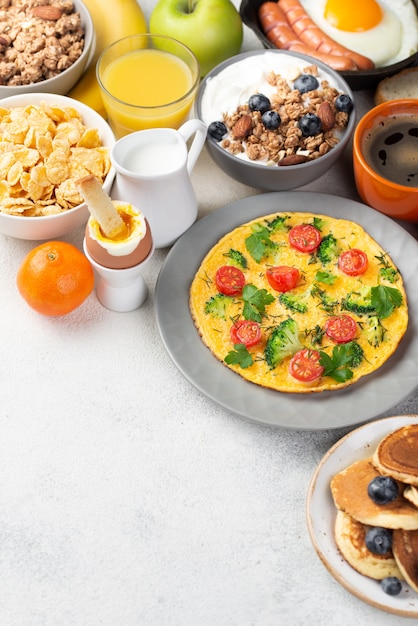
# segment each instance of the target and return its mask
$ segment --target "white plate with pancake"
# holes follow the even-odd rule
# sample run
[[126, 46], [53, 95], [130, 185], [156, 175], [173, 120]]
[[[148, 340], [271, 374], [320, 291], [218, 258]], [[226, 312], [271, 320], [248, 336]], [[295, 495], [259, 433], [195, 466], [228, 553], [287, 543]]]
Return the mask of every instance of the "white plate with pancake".
[[358, 573], [345, 561], [338, 549], [334, 539], [334, 527], [337, 511], [331, 495], [330, 482], [333, 476], [356, 461], [370, 457], [380, 440], [389, 433], [403, 426], [413, 423], [418, 423], [418, 414], [391, 417], [369, 423], [354, 430], [338, 441], [324, 456], [315, 471], [308, 490], [306, 511], [308, 529], [312, 543], [319, 557], [332, 576], [351, 593], [363, 601], [375, 607], [394, 614], [407, 617], [418, 617], [418, 594], [405, 583], [399, 596], [390, 596], [382, 590], [379, 582]]
[[[416, 325], [418, 318], [418, 291], [415, 286], [418, 273], [418, 242], [411, 234], [390, 218], [358, 202], [327, 194], [299, 191], [265, 193], [234, 202], [197, 221], [171, 248], [162, 267], [156, 284], [155, 299], [157, 322], [161, 338], [169, 355], [186, 379], [205, 395], [231, 412], [255, 422], [297, 430], [320, 430], [351, 426], [366, 422], [390, 410], [410, 395], [417, 387], [416, 364], [418, 360], [418, 336]], [[277, 212], [306, 212], [324, 214], [357, 222], [388, 252], [402, 274], [406, 288], [411, 322], [397, 350], [380, 369], [347, 388], [336, 391], [325, 391], [308, 397], [304, 394], [278, 392], [248, 382], [218, 361], [200, 339], [189, 309], [189, 292], [191, 283], [206, 253], [226, 234], [247, 221]]]

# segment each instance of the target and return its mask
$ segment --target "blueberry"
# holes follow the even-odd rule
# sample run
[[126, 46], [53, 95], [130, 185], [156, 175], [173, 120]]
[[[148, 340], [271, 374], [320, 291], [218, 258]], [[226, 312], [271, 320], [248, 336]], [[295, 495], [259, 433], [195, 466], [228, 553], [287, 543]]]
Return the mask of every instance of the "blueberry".
[[262, 114], [262, 120], [263, 124], [267, 130], [276, 130], [280, 126], [281, 120], [279, 113], [273, 110], [268, 110]]
[[211, 137], [217, 141], [220, 141], [227, 132], [227, 129], [224, 123], [220, 121], [216, 121], [211, 123], [210, 123], [208, 127], [208, 133]]
[[335, 105], [338, 110], [342, 112], [346, 112], [349, 113], [352, 111], [353, 107], [353, 102], [350, 96], [346, 94], [340, 94], [335, 100]]
[[262, 94], [257, 93], [253, 95], [249, 98], [248, 104], [251, 111], [258, 111], [262, 114], [271, 108], [271, 104], [269, 98]]
[[301, 74], [294, 82], [294, 88], [300, 91], [300, 93], [305, 93], [316, 89], [319, 87], [319, 83], [317, 79], [313, 75], [309, 74]]
[[387, 577], [381, 580], [381, 586], [383, 591], [387, 594], [393, 596], [399, 595], [402, 589], [402, 584], [400, 580], [396, 577]]
[[318, 134], [321, 130], [322, 127], [320, 118], [316, 115], [312, 113], [308, 113], [300, 118], [298, 122], [298, 126], [302, 132], [302, 136], [312, 136]]
[[391, 548], [392, 544], [392, 534], [388, 529], [379, 527], [373, 527], [367, 531], [365, 538], [365, 543], [368, 550], [374, 554], [379, 555], [383, 555], [388, 553]]
[[392, 477], [384, 476], [378, 476], [371, 480], [368, 486], [368, 496], [377, 504], [382, 505], [390, 503], [397, 498], [399, 491], [397, 483]]

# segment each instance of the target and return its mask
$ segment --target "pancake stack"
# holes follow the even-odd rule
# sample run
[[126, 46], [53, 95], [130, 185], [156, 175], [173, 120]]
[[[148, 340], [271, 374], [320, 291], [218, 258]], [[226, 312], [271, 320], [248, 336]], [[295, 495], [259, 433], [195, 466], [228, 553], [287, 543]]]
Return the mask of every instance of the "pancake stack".
[[[384, 437], [370, 457], [353, 463], [333, 477], [330, 484], [331, 492], [337, 511], [335, 526], [335, 541], [342, 555], [355, 570], [366, 576], [381, 581], [389, 577], [394, 577], [405, 581], [418, 593], [418, 423], [402, 427]], [[378, 504], [369, 494], [369, 484], [378, 477], [391, 477], [397, 487], [397, 496], [385, 504]], [[366, 547], [366, 535], [372, 527], [387, 529], [391, 537], [391, 547], [383, 554], [377, 554]]]

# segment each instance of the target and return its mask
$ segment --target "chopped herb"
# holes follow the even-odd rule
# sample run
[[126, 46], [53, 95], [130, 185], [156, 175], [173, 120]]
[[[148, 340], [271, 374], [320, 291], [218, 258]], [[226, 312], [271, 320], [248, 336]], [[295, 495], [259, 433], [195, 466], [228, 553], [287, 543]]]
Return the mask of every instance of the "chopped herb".
[[272, 303], [275, 297], [268, 293], [266, 289], [258, 289], [254, 284], [248, 284], [244, 286], [242, 293], [242, 297], [244, 301], [243, 316], [245, 319], [260, 322], [262, 321], [262, 317], [265, 313], [265, 306]]
[[245, 369], [253, 364], [253, 360], [252, 356], [248, 351], [244, 344], [234, 344], [234, 350], [231, 350], [227, 355], [224, 360], [226, 364], [233, 365], [238, 365], [242, 368]]
[[395, 308], [397, 308], [401, 305], [403, 300], [401, 292], [395, 288], [382, 285], [379, 285], [371, 288], [371, 304], [377, 315], [380, 319], [388, 318], [391, 315]]
[[245, 241], [246, 248], [255, 261], [259, 263], [264, 257], [269, 255], [279, 247], [277, 243], [273, 242], [270, 238], [271, 231], [266, 227], [259, 223], [257, 223], [252, 228], [252, 233]]
[[324, 271], [318, 270], [315, 276], [315, 280], [324, 284], [331, 285], [333, 285], [337, 279], [337, 278], [334, 274]]
[[353, 376], [352, 368], [358, 367], [363, 359], [364, 354], [362, 349], [358, 343], [353, 341], [345, 344], [334, 346], [331, 357], [325, 351], [320, 351], [320, 363], [324, 368], [323, 376], [328, 376], [339, 382], [344, 382], [351, 379]]

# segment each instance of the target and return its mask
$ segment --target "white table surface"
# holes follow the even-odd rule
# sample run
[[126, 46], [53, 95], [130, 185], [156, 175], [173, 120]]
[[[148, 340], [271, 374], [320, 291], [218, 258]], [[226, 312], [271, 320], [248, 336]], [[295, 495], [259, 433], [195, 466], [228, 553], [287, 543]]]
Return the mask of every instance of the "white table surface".
[[[167, 250], [157, 250], [143, 274], [150, 290], [146, 305], [132, 313], [118, 314], [101, 307], [94, 294], [77, 310], [64, 318], [48, 319], [32, 311], [16, 292], [15, 275], [21, 260], [34, 244], [0, 235], [0, 582], [0, 625], [7, 626], [258, 626], [388, 625], [411, 623], [408, 619], [391, 616], [356, 599], [334, 581], [315, 553], [308, 536], [305, 518], [306, 491], [315, 467], [328, 448], [350, 429], [317, 432], [296, 432], [254, 424], [233, 415], [199, 393], [181, 375], [163, 347], [155, 322], [154, 287]], [[192, 176], [199, 202], [199, 218], [232, 201], [258, 193], [227, 178], [203, 152]], [[349, 150], [342, 161], [316, 183], [304, 188], [355, 198]], [[384, 415], [418, 413], [417, 392]], [[244, 49], [261, 46], [253, 35], [245, 28]], [[81, 247], [83, 229], [64, 239]], [[370, 106], [371, 94], [358, 94], [359, 108]], [[155, 0], [141, 4], [148, 18]], [[416, 226], [407, 227], [417, 236]]]

